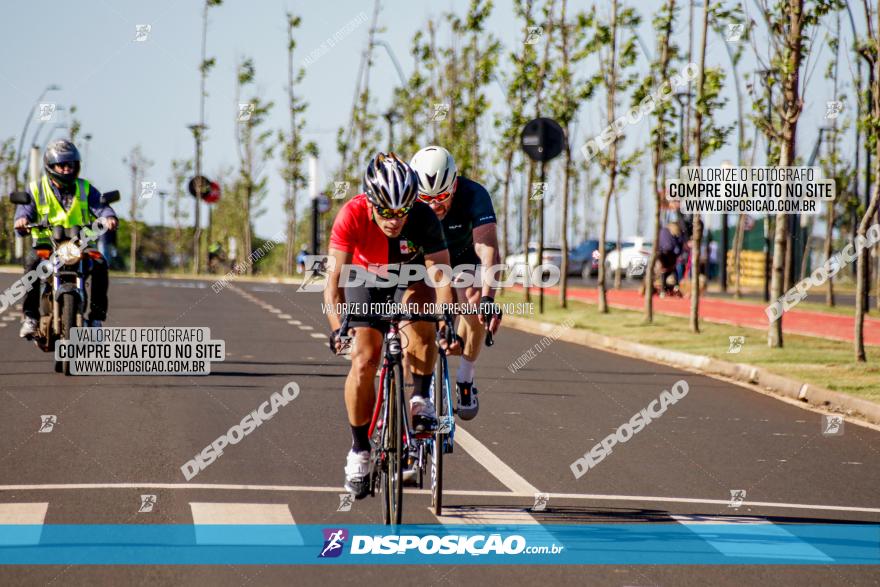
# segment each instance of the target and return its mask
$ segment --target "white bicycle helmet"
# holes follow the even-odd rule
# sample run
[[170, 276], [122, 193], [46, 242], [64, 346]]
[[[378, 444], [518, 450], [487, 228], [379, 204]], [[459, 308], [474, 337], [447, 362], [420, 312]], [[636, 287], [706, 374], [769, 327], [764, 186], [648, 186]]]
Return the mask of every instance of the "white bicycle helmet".
[[417, 173], [419, 181], [419, 192], [424, 195], [433, 196], [452, 191], [458, 176], [457, 169], [453, 156], [445, 148], [437, 146], [430, 146], [422, 149], [413, 156], [410, 165]]
[[380, 152], [371, 160], [365, 173], [363, 181], [365, 194], [368, 200], [377, 207], [395, 209], [410, 207], [414, 204], [418, 195], [418, 177], [414, 170], [394, 153], [384, 153]]

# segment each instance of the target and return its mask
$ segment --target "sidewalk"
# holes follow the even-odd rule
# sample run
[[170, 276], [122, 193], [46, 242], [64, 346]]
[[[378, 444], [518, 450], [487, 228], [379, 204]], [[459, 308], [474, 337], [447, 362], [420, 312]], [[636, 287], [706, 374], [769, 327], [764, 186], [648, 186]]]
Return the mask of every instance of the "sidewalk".
[[[799, 310], [795, 308], [786, 312], [783, 316], [783, 332], [852, 342], [854, 338], [854, 317], [836, 315], [820, 312]], [[765, 306], [703, 296], [700, 300], [700, 316], [702, 320], [751, 328], [768, 331], [768, 319], [764, 310]], [[608, 289], [607, 298], [610, 307], [640, 311], [644, 309], [644, 297], [634, 290], [618, 290]], [[690, 316], [690, 298], [664, 298], [654, 297], [654, 311], [660, 314], [683, 317]], [[864, 327], [865, 345], [880, 345], [880, 319], [866, 317]], [[593, 303], [598, 303], [598, 292], [597, 288], [571, 287], [567, 288], [569, 299]], [[558, 296], [559, 288], [544, 288], [545, 296]], [[532, 287], [532, 300], [536, 301], [537, 289]], [[516, 290], [523, 289], [517, 285]]]

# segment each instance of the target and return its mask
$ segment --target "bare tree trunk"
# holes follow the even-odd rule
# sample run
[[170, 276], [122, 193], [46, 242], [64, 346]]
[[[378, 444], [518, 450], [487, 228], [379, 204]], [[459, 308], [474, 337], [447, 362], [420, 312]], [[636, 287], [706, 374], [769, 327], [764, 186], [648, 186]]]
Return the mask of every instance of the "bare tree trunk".
[[[856, 239], [858, 252], [857, 265], [854, 350], [857, 362], [867, 362], [864, 340], [864, 319], [867, 308], [867, 299], [868, 276], [870, 257], [870, 248], [857, 244], [866, 238], [869, 226], [874, 222], [880, 204], [880, 152], [876, 156], [873, 161], [873, 170], [867, 170], [868, 174], [872, 172], [877, 179], [874, 183], [870, 201], [858, 227], [858, 235]], [[868, 39], [875, 45], [875, 51], [872, 55], [873, 81], [869, 95], [871, 99], [870, 107], [874, 121], [880, 120], [880, 53], [880, 9], [877, 9], [877, 36], [869, 20], [867, 24]], [[878, 130], [874, 129], [868, 136], [874, 140], [875, 151], [880, 151], [880, 138]], [[869, 7], [865, 1], [866, 14], [870, 14]]]
[[503, 191], [503, 211], [501, 221], [502, 236], [501, 245], [502, 251], [501, 258], [506, 259], [509, 254], [509, 221], [510, 185], [512, 176], [513, 160], [515, 147], [510, 145], [505, 162], [505, 175]]
[[[617, 148], [618, 142], [616, 138], [611, 142], [608, 166], [609, 181], [603, 206], [603, 213], [599, 246], [600, 255], [599, 264], [598, 289], [598, 308], [600, 313], [608, 313], [607, 295], [605, 277], [607, 224], [610, 204], [614, 195], [617, 173]], [[605, 74], [607, 95], [606, 105], [607, 111], [607, 122], [609, 126], [615, 121], [615, 100], [617, 81], [617, 53], [616, 49], [617, 31], [618, 4], [617, 0], [612, 0], [611, 31], [611, 50], [607, 73]]]
[[[780, 157], [779, 166], [786, 167], [794, 164], [795, 157], [797, 122], [801, 109], [799, 90], [799, 74], [802, 58], [802, 39], [804, 19], [804, 0], [788, 0], [788, 24], [786, 36], [784, 40], [786, 58], [787, 62], [781, 85], [783, 94], [781, 104], [781, 117], [782, 124]], [[777, 214], [776, 219], [771, 288], [771, 301], [783, 296], [785, 253], [786, 242], [788, 237], [788, 225], [785, 214]], [[783, 348], [783, 336], [782, 315], [779, 318], [771, 322], [768, 334], [768, 345], [772, 348]]]
[[138, 206], [138, 194], [137, 187], [140, 172], [139, 167], [133, 159], [130, 165], [131, 178], [132, 182], [130, 209], [130, 249], [129, 272], [133, 276], [136, 272], [136, 255], [138, 236], [137, 218]]
[[623, 270], [620, 268], [622, 248], [621, 250], [622, 230], [622, 225], [621, 221], [619, 200], [620, 198], [619, 193], [616, 192], [614, 196], [614, 203], [616, 219], [617, 238], [616, 242], [617, 260], [618, 267], [613, 267], [614, 283], [614, 289], [619, 290], [621, 286], [621, 274]]
[[[654, 272], [659, 244], [659, 238], [661, 227], [661, 208], [662, 204], [660, 176], [663, 165], [663, 140], [665, 136], [665, 127], [659, 129], [661, 137], [655, 137], [652, 152], [652, 174], [651, 183], [655, 204], [652, 242], [654, 243], [644, 275], [644, 320], [648, 323], [653, 322], [653, 314]], [[669, 43], [672, 32], [675, 9], [675, 0], [668, 0], [666, 9], [669, 19], [666, 24], [661, 42], [661, 50], [659, 76], [660, 80], [665, 80], [668, 74], [669, 52]], [[659, 124], [664, 124], [664, 120], [660, 120]]]
[[[690, 312], [690, 328], [693, 333], [700, 333], [699, 314], [701, 259], [702, 223], [700, 214], [695, 212], [693, 216], [693, 249], [691, 255], [691, 276], [692, 280]], [[702, 125], [703, 113], [700, 104], [703, 100], [705, 79], [704, 75], [708, 28], [709, 12], [709, 0], [704, 0], [703, 7], [702, 36], [700, 54], [698, 88], [698, 99], [695, 117], [694, 133], [695, 151], [695, 163], [698, 168], [702, 162]]]
[[[603, 206], [602, 222], [600, 230], [599, 249], [600, 253], [598, 283], [598, 289], [599, 293], [598, 302], [598, 308], [600, 313], [608, 313], [608, 309], [606, 291], [606, 278], [605, 274], [606, 266], [606, 258], [607, 226], [609, 210], [614, 191], [614, 186], [616, 179], [616, 163], [609, 171], [609, 184], [605, 196]], [[616, 148], [612, 144], [612, 149]]]
[[735, 292], [734, 295], [737, 300], [742, 297], [741, 282], [741, 254], [743, 245], [745, 228], [745, 216], [740, 214], [737, 221], [734, 244]]
[[564, 183], [563, 193], [561, 235], [561, 247], [562, 251], [561, 266], [560, 304], [562, 308], [567, 308], [568, 255], [569, 246], [568, 233], [569, 200], [570, 196], [571, 168], [572, 167], [570, 142], [566, 139], [565, 156]]

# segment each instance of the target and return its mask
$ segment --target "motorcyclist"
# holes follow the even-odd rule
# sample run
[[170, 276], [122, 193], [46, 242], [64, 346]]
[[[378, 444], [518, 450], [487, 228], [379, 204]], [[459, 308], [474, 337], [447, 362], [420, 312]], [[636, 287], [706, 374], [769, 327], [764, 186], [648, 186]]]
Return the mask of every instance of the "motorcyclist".
[[[44, 173], [39, 180], [28, 185], [34, 201], [29, 204], [18, 206], [15, 214], [14, 225], [17, 232], [26, 234], [26, 225], [45, 220], [51, 226], [71, 227], [91, 224], [97, 218], [103, 218], [106, 230], [115, 230], [118, 225], [118, 219], [113, 208], [101, 202], [101, 193], [85, 179], [79, 178], [81, 155], [75, 145], [70, 140], [58, 140], [48, 146], [43, 156]], [[107, 293], [109, 283], [107, 263], [103, 257], [86, 256], [86, 270], [85, 288], [89, 303], [83, 315], [86, 326], [99, 327], [106, 318], [108, 302]], [[37, 331], [40, 314], [39, 286], [28, 289], [23, 301], [23, 319], [19, 334], [21, 338], [30, 338]], [[35, 247], [25, 256], [24, 267], [25, 273], [34, 270], [42, 260], [35, 250], [50, 247], [51, 229], [31, 229]]]

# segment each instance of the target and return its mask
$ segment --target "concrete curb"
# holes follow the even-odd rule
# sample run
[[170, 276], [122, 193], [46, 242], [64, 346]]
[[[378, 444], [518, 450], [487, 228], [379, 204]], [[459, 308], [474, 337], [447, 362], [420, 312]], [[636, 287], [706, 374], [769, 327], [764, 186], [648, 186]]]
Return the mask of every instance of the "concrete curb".
[[505, 316], [503, 324], [515, 329], [543, 336], [557, 329], [557, 339], [657, 363], [666, 364], [699, 373], [719, 375], [747, 384], [759, 386], [769, 392], [818, 407], [859, 417], [874, 424], [880, 424], [880, 404], [867, 400], [790, 379], [768, 371], [764, 368], [719, 360], [705, 356], [670, 350], [610, 337], [575, 328], [559, 331], [559, 324], [509, 316]]

